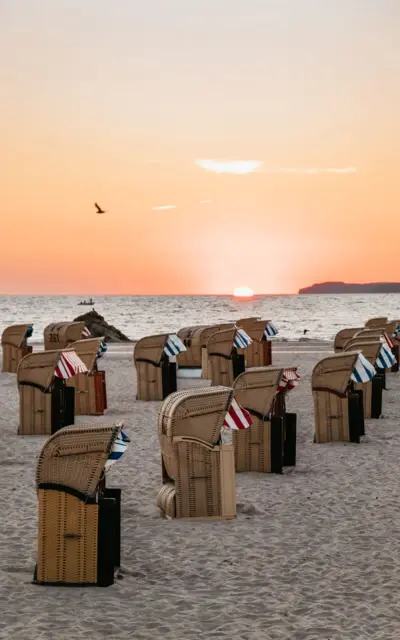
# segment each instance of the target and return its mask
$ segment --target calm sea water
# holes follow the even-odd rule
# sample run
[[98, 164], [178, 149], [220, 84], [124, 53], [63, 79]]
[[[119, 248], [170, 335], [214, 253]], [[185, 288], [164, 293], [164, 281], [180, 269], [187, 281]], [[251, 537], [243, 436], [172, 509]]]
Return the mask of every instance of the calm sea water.
[[[307, 337], [311, 339], [331, 340], [341, 327], [362, 325], [370, 317], [383, 315], [393, 319], [400, 319], [400, 294], [341, 295], [265, 296], [255, 297], [251, 300], [238, 300], [228, 296], [98, 296], [94, 298], [94, 307], [109, 323], [114, 325], [132, 339], [138, 339], [150, 334], [174, 332], [185, 326], [231, 321], [248, 316], [261, 316], [265, 319], [271, 319], [279, 330], [278, 339], [298, 339], [303, 336], [303, 330], [308, 329]], [[34, 332], [29, 343], [37, 344], [43, 342], [43, 328], [51, 322], [72, 320], [92, 307], [77, 306], [81, 297], [73, 296], [0, 296], [0, 334], [6, 326], [15, 323], [34, 322]]]

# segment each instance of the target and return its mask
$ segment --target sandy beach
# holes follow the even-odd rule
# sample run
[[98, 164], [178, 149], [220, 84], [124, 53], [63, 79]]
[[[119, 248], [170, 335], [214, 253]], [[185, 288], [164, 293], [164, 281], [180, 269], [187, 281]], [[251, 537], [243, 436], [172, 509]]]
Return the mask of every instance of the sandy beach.
[[[37, 456], [46, 437], [18, 437], [18, 394], [15, 374], [0, 374], [0, 429], [1, 439], [0, 478], [2, 514], [0, 529], [0, 638], [16, 640], [72, 640], [123, 639], [188, 640], [204, 638], [246, 640], [375, 640], [400, 638], [400, 558], [398, 474], [400, 454], [399, 406], [400, 374], [389, 374], [384, 394], [382, 419], [366, 421], [366, 434], [361, 444], [313, 444], [313, 408], [310, 379], [314, 364], [332, 351], [331, 343], [307, 342], [273, 344], [273, 364], [298, 366], [302, 381], [288, 396], [288, 408], [298, 414], [297, 466], [281, 476], [270, 474], [236, 474], [238, 519], [218, 522], [167, 521], [160, 516], [155, 497], [162, 481], [156, 419], [160, 402], [136, 402], [136, 378], [131, 345], [111, 346], [100, 364], [107, 372], [109, 412], [102, 418], [76, 418], [77, 424], [123, 420], [131, 442], [125, 456], [111, 469], [107, 484], [122, 487], [122, 566], [120, 579], [110, 588], [43, 587], [31, 584], [36, 557], [37, 509], [34, 476]], [[180, 379], [179, 388], [208, 384], [197, 380]]]

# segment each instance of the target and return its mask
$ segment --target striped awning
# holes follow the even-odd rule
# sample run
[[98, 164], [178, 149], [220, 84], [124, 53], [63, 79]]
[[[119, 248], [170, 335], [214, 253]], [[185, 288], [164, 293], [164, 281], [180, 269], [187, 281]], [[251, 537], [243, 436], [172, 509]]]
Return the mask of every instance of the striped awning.
[[182, 352], [187, 350], [184, 344], [176, 334], [172, 334], [168, 336], [168, 338], [164, 350], [167, 356], [175, 356]]
[[81, 337], [83, 338], [87, 338], [91, 337], [91, 333], [89, 329], [85, 326], [83, 330], [82, 329]]
[[397, 337], [400, 332], [400, 325], [397, 325], [393, 333], [393, 337], [396, 338], [397, 338]]
[[301, 378], [297, 372], [290, 369], [284, 369], [281, 379], [277, 388], [278, 392], [285, 390], [289, 391], [295, 388], [298, 384]]
[[274, 326], [272, 322], [268, 322], [268, 323], [264, 331], [264, 335], [267, 340], [271, 337], [273, 337], [279, 333], [277, 328]]
[[107, 344], [104, 342], [106, 341], [101, 341], [99, 347], [96, 358], [101, 358], [107, 350]]
[[391, 368], [397, 361], [394, 355], [389, 347], [386, 343], [383, 343], [380, 350], [377, 358], [375, 364], [376, 368], [384, 369]]
[[63, 379], [68, 379], [80, 373], [89, 372], [86, 366], [76, 353], [75, 351], [68, 351], [61, 353], [60, 359], [55, 369], [54, 374], [57, 377]]
[[123, 430], [121, 429], [119, 434], [114, 442], [112, 449], [106, 462], [104, 468], [106, 473], [108, 471], [111, 465], [120, 459], [125, 452], [130, 441], [129, 437], [125, 434]]
[[360, 352], [358, 355], [358, 358], [356, 362], [351, 376], [351, 380], [358, 383], [365, 383], [370, 381], [376, 375], [376, 371], [373, 365], [366, 359], [364, 355]]
[[223, 425], [225, 427], [232, 430], [237, 430], [246, 429], [250, 427], [252, 423], [252, 420], [249, 412], [245, 409], [241, 407], [237, 401], [233, 399], [229, 409], [225, 417]]
[[233, 345], [234, 343], [234, 347], [239, 349], [248, 347], [252, 342], [252, 340], [250, 336], [242, 329], [237, 327]]

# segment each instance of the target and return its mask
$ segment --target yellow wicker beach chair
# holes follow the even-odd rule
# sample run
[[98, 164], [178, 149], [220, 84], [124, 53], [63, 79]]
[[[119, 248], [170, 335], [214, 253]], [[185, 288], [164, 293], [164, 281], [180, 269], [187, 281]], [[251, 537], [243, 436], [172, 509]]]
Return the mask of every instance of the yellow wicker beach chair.
[[[17, 378], [20, 401], [20, 421], [18, 435], [50, 435], [65, 426], [74, 424], [75, 388], [66, 386], [66, 379], [80, 370], [84, 371], [86, 367], [73, 350], [57, 350], [31, 353], [24, 357], [20, 362], [17, 373]], [[71, 359], [72, 364], [68, 364]]]
[[360, 436], [365, 434], [364, 423], [362, 391], [354, 389], [351, 377], [358, 360], [358, 352], [349, 352], [351, 351], [324, 358], [315, 366], [312, 375], [312, 387], [315, 415], [315, 442], [320, 443], [341, 441], [360, 442]]
[[177, 358], [178, 368], [201, 368], [202, 364], [202, 350], [201, 337], [202, 331], [209, 325], [195, 325], [197, 326], [185, 327], [179, 330], [177, 334], [180, 339], [186, 347], [186, 351], [178, 354]]
[[297, 367], [292, 367], [286, 370], [271, 367], [253, 368], [239, 375], [233, 383], [234, 395], [239, 404], [250, 413], [253, 422], [248, 429], [232, 431], [232, 439], [235, 455], [235, 467], [237, 472], [245, 472], [249, 471], [273, 473], [282, 473], [284, 466], [294, 466], [296, 462], [296, 414], [286, 412], [285, 401], [285, 395], [289, 387], [285, 376], [292, 372], [296, 375]]
[[40, 453], [37, 465], [36, 478], [39, 517], [38, 522], [38, 548], [34, 582], [43, 585], [89, 585], [108, 586], [113, 584], [115, 571], [120, 565], [121, 492], [119, 488], [108, 489], [105, 485], [105, 472], [115, 456], [121, 456], [128, 440], [121, 430], [123, 423], [112, 425], [86, 425], [63, 428], [47, 440]]
[[32, 346], [27, 346], [27, 339], [29, 331], [32, 331], [32, 323], [26, 324], [8, 326], [3, 332], [1, 340], [2, 348], [2, 371], [9, 373], [17, 373], [18, 366], [22, 358], [27, 354], [32, 352]]
[[70, 344], [79, 340], [82, 338], [82, 333], [85, 327], [84, 322], [60, 322], [56, 323], [52, 323], [45, 327], [44, 332], [44, 346], [45, 350], [54, 350], [67, 348]]
[[370, 341], [364, 341], [355, 337], [346, 344], [345, 351], [361, 351], [366, 358], [377, 370], [377, 374], [370, 381], [362, 383], [354, 383], [354, 389], [363, 391], [363, 402], [364, 418], [371, 419], [375, 419], [379, 418], [382, 412], [382, 394], [385, 382], [384, 369], [380, 373], [377, 367], [376, 362], [382, 347], [382, 343], [380, 340]]
[[201, 357], [202, 379], [210, 379], [209, 361], [208, 360], [207, 344], [210, 336], [219, 331], [230, 329], [234, 327], [234, 323], [226, 323], [220, 324], [207, 326], [203, 328], [199, 334], [198, 338], [201, 348]]
[[97, 369], [97, 357], [104, 337], [99, 338], [91, 338], [80, 340], [71, 344], [69, 348], [74, 350], [87, 367], [88, 371], [84, 373], [79, 373], [66, 381], [67, 386], [72, 386], [75, 390], [75, 415], [104, 415], [107, 405], [106, 380], [105, 371]]
[[158, 432], [162, 457], [162, 486], [158, 494], [157, 503], [164, 514], [170, 518], [211, 519], [228, 519], [236, 517], [236, 495], [233, 445], [221, 444], [220, 432], [233, 397], [233, 389], [221, 387], [214, 387], [203, 389], [182, 391], [171, 394], [162, 404], [158, 417]]
[[343, 351], [347, 342], [355, 336], [358, 332], [362, 331], [363, 327], [359, 327], [355, 328], [347, 328], [343, 329], [337, 333], [334, 339], [334, 349], [335, 353], [339, 353]]

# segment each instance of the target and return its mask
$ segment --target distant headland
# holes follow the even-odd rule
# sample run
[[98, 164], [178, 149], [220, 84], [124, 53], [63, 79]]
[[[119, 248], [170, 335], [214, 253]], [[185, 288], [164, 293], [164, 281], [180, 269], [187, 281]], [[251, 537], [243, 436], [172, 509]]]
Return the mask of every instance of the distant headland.
[[369, 283], [362, 284], [356, 283], [332, 282], [324, 282], [311, 285], [311, 286], [299, 289], [298, 294], [338, 294], [379, 293], [400, 293], [400, 283], [391, 282]]

